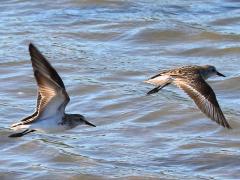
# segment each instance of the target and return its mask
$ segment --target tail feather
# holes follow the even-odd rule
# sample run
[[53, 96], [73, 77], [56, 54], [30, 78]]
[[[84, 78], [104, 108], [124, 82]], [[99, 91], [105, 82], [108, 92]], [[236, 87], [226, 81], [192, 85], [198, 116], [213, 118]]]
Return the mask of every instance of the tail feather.
[[11, 129], [13, 129], [17, 127], [18, 126], [23, 125], [23, 123], [21, 122], [17, 122], [19, 123], [15, 123], [10, 126]]
[[151, 78], [143, 82], [150, 84], [158, 86], [162, 86], [168, 83], [171, 83], [173, 80], [170, 76], [166, 75], [160, 75], [162, 76], [157, 76], [153, 78]]
[[15, 123], [10, 126], [10, 130], [11, 129], [15, 131], [22, 129], [26, 129], [29, 128], [30, 125], [29, 124], [25, 124], [22, 122], [17, 122], [19, 123]]

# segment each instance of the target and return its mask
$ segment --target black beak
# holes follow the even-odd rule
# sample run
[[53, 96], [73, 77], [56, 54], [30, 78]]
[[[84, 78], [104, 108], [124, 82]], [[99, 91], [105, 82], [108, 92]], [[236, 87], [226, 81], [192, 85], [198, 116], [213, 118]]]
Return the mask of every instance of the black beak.
[[97, 127], [95, 125], [85, 120], [84, 119], [85, 124], [86, 124], [90, 126]]
[[217, 75], [219, 76], [226, 77], [226, 76], [222, 74], [217, 71]]

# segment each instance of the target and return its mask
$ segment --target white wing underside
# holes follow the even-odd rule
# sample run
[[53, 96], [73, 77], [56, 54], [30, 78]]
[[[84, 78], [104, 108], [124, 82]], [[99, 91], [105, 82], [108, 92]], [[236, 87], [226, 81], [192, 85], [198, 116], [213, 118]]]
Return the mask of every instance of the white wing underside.
[[64, 102], [62, 98], [59, 98], [59, 96], [55, 96], [52, 98], [51, 99], [45, 107], [41, 114], [38, 118], [42, 119], [46, 119], [50, 117], [54, 116], [59, 113], [61, 113], [63, 116], [64, 112], [61, 112], [59, 107], [61, 107], [61, 106]]
[[65, 90], [61, 88], [58, 84], [50, 79], [44, 75], [38, 72], [34, 74], [36, 75], [35, 76], [39, 86], [38, 90], [41, 96], [41, 98], [38, 109], [39, 113], [38, 114], [38, 118], [41, 119], [46, 119], [55, 115], [59, 113], [62, 115], [64, 114], [65, 108], [64, 104], [68, 102], [67, 98], [66, 93], [64, 95]]

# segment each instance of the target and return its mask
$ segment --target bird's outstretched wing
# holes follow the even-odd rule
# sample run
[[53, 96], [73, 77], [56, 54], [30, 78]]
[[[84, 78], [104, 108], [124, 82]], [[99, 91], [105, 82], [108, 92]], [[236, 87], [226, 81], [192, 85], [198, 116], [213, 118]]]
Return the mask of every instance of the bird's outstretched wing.
[[60, 111], [63, 111], [62, 114], [64, 113], [65, 106], [66, 106], [69, 101], [69, 98], [65, 90], [66, 89], [61, 88], [55, 81], [53, 81], [37, 70], [35, 70], [34, 74], [37, 81], [39, 94], [41, 95], [41, 99], [38, 108], [38, 117], [41, 117], [41, 119], [44, 119], [52, 116], [56, 114]]
[[22, 124], [27, 124], [31, 122], [32, 122], [40, 117], [42, 118], [46, 118], [51, 116], [55, 114], [59, 111], [62, 113], [64, 113], [65, 108], [68, 103], [70, 99], [65, 89], [64, 83], [56, 71], [47, 60], [33, 44], [29, 44], [29, 49], [34, 75], [37, 82], [38, 88], [38, 94], [37, 105], [36, 110], [32, 115], [25, 118], [19, 123], [13, 124], [12, 127]]
[[228, 123], [219, 105], [214, 92], [210, 86], [207, 83], [201, 76], [193, 76], [193, 77], [189, 79], [177, 78], [173, 81], [177, 86], [185, 91], [194, 101], [201, 111], [214, 121], [226, 128], [231, 128], [231, 127]]

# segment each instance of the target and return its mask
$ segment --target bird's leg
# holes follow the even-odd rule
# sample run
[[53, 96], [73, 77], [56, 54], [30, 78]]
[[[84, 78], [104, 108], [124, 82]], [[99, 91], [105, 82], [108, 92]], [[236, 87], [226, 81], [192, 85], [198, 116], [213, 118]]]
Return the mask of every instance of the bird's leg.
[[27, 130], [22, 131], [24, 132], [16, 133], [9, 135], [9, 137], [21, 137], [29, 133], [36, 131], [37, 130], [33, 130], [25, 129]]
[[147, 93], [147, 95], [149, 95], [155, 93], [156, 93], [160, 90], [166, 86], [170, 84], [171, 83], [168, 83], [161, 85], [154, 88]]

